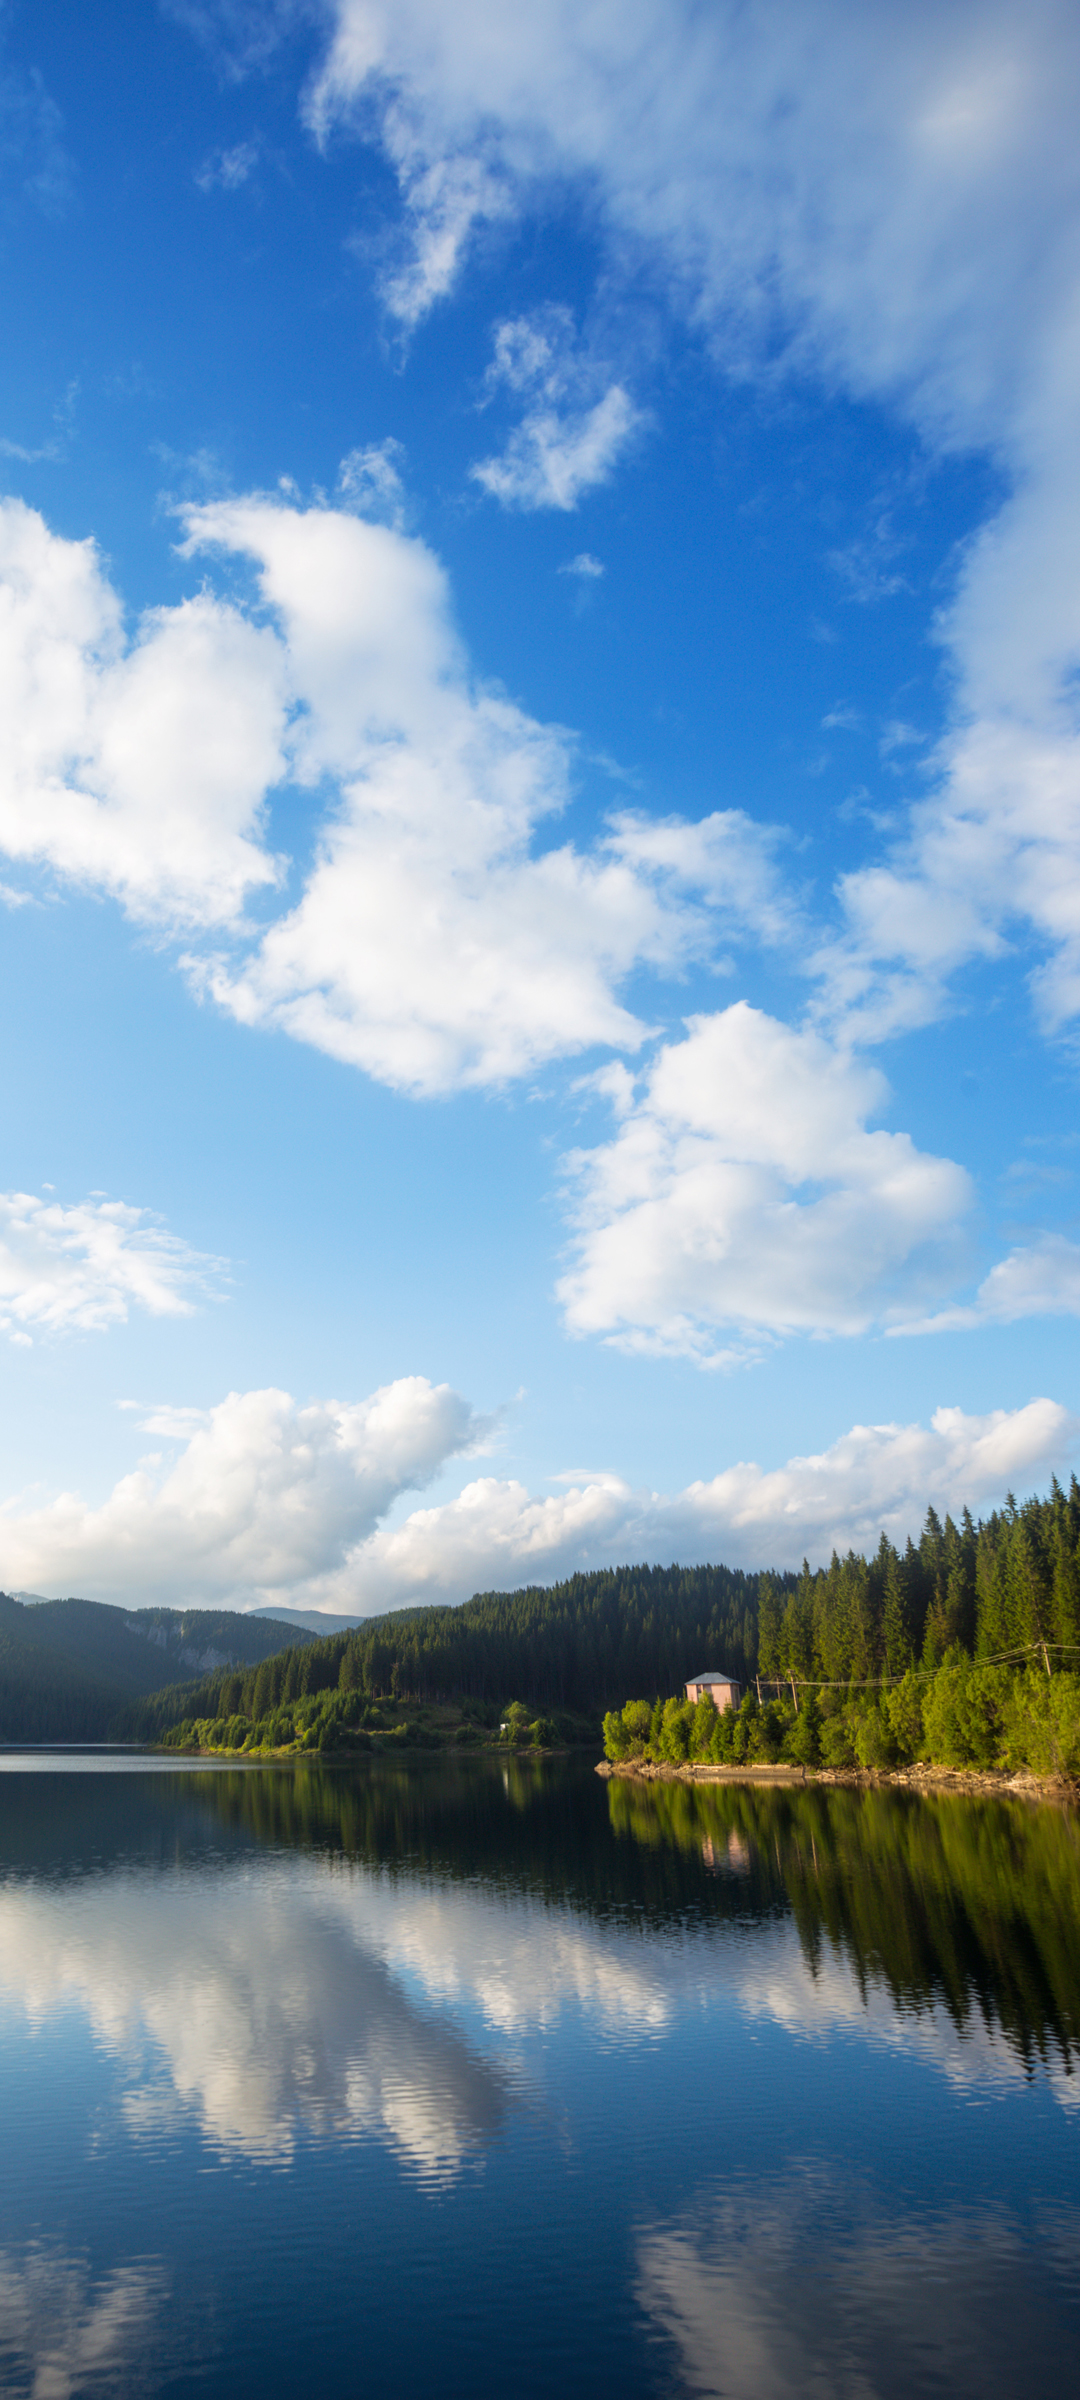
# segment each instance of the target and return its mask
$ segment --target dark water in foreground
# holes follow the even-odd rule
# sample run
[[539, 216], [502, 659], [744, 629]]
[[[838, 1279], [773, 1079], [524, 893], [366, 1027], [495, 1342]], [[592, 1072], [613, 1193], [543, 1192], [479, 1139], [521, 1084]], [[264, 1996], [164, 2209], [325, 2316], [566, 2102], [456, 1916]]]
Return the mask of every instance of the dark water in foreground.
[[607, 1785], [578, 1764], [423, 1759], [347, 1770], [137, 1771], [105, 1762], [30, 1772], [0, 1760], [0, 2387], [6, 2395], [435, 2395], [728, 2395], [730, 2400], [898, 2400], [1067, 2394], [1080, 2384], [1080, 1819], [1059, 1809], [892, 1793]]

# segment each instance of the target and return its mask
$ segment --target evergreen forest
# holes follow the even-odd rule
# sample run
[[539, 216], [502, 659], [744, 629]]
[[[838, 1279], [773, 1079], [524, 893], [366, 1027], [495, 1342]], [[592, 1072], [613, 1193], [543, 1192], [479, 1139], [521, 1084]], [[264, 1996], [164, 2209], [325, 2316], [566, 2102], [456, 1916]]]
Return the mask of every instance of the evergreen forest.
[[[495, 1738], [538, 1746], [591, 1735], [603, 1713], [605, 1746], [611, 1758], [884, 1767], [928, 1758], [956, 1766], [1026, 1765], [1041, 1773], [1080, 1770], [1080, 1488], [1074, 1478], [1067, 1494], [1055, 1480], [1048, 1498], [1007, 1503], [982, 1523], [927, 1512], [920, 1540], [899, 1551], [884, 1535], [870, 1558], [853, 1553], [800, 1575], [750, 1574], [717, 1567], [612, 1569], [574, 1576], [556, 1587], [478, 1595], [461, 1607], [405, 1610], [240, 1673], [221, 1673], [188, 1692], [145, 1701], [130, 1719], [146, 1739], [225, 1750], [362, 1749], [372, 1743], [466, 1743]], [[696, 1673], [727, 1670], [746, 1688], [742, 1708], [719, 1718], [709, 1699], [692, 1709], [681, 1689]]]
[[[869, 1557], [853, 1552], [798, 1575], [711, 1567], [619, 1567], [578, 1574], [555, 1586], [478, 1594], [459, 1607], [411, 1607], [320, 1639], [253, 1618], [107, 1609], [74, 1600], [29, 1608], [0, 1598], [0, 1737], [8, 1741], [108, 1738], [249, 1754], [504, 1743], [542, 1748], [602, 1736], [610, 1759], [887, 1767], [927, 1758], [955, 1765], [1028, 1765], [1040, 1772], [1080, 1773], [1080, 1485], [1068, 1489], [1005, 1506], [977, 1524], [965, 1509], [958, 1524], [928, 1508], [920, 1539], [898, 1550], [884, 1534]], [[725, 1670], [744, 1687], [742, 1707], [719, 1717], [708, 1699], [694, 1709], [682, 1695], [688, 1678]], [[182, 1680], [182, 1666], [195, 1654], [208, 1671]]]

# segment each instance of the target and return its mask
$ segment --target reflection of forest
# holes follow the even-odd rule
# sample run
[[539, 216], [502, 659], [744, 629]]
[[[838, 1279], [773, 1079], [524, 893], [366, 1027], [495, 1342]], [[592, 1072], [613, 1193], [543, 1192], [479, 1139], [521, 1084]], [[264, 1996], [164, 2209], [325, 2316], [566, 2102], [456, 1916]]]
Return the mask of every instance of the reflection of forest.
[[943, 2003], [961, 2030], [980, 2011], [1026, 2061], [1055, 2054], [1070, 2064], [1080, 2050], [1080, 1822], [1070, 1811], [1004, 1799], [930, 1798], [899, 1790], [600, 1782], [585, 1763], [512, 1756], [367, 1761], [345, 1770], [303, 1765], [194, 1773], [0, 1776], [0, 1874], [60, 1877], [133, 1865], [165, 1872], [199, 1858], [269, 1848], [368, 1862], [392, 1878], [474, 1882], [643, 1929], [794, 1917], [810, 1969], [816, 1973], [830, 1946], [847, 1962], [860, 1989], [885, 1987], [903, 2012]]
[[872, 1982], [886, 1985], [899, 2008], [916, 2011], [942, 2001], [961, 2030], [977, 2008], [989, 2026], [997, 2026], [1026, 2061], [1057, 2051], [1069, 2066], [1080, 2052], [1080, 1821], [1071, 1810], [999, 1799], [932, 1798], [901, 1791], [631, 1783], [614, 1778], [607, 1786], [613, 1829], [652, 1850], [664, 1845], [698, 1853], [712, 1874], [736, 1877], [741, 1907], [756, 1866], [772, 1868], [793, 1911], [809, 1966], [816, 1974], [828, 1943], [848, 1961], [863, 1994]]

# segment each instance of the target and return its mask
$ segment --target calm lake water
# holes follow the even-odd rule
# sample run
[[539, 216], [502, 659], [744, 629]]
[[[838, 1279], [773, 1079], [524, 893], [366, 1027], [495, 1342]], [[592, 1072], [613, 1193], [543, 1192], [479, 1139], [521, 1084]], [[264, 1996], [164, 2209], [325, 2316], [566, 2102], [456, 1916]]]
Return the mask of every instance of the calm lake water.
[[581, 1763], [431, 1759], [246, 1771], [0, 1758], [1, 2389], [6, 2394], [418, 2395], [725, 2395], [725, 2400], [908, 2400], [925, 2393], [984, 2400], [1075, 2391], [1080, 2342], [1080, 1821], [1060, 1809], [890, 1793], [606, 1784]]

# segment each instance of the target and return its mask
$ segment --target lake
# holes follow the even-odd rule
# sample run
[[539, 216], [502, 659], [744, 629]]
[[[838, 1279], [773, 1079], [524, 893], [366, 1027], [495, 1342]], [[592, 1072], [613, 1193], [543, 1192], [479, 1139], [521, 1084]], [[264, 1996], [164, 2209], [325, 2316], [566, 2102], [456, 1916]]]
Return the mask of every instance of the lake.
[[893, 1791], [607, 1784], [583, 1761], [420, 1756], [335, 1770], [7, 1754], [0, 1759], [0, 2074], [3, 2080], [0, 2385], [6, 2395], [436, 2395], [724, 2395], [726, 2400], [909, 2400], [922, 2393], [983, 2400], [1075, 2391], [1080, 2321], [1080, 1819], [1064, 1808]]

